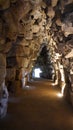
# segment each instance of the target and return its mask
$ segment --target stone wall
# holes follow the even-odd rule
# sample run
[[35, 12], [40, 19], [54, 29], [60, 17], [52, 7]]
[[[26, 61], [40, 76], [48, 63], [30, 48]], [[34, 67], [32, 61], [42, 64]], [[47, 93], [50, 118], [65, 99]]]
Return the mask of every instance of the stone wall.
[[[73, 0], [66, 0], [68, 1], [62, 0], [34, 0], [36, 1], [30, 0], [0, 0], [0, 55], [4, 56], [5, 54], [6, 58], [6, 65], [4, 65], [4, 70], [2, 69], [3, 65], [0, 64], [1, 68], [0, 82], [0, 87], [2, 83], [2, 79], [4, 82], [5, 76], [5, 72], [2, 71], [6, 70], [7, 75], [6, 78], [6, 82], [8, 81], [21, 80], [22, 78], [22, 70], [30, 72], [35, 59], [37, 58], [37, 54], [38, 55], [42, 45], [44, 43], [46, 44], [51, 56], [51, 60], [54, 60], [56, 52], [62, 54], [62, 61], [63, 65], [67, 68], [69, 67], [69, 60], [67, 59], [65, 59], [65, 57], [73, 48]], [[72, 62], [70, 59], [70, 64], [72, 64]], [[1, 57], [0, 59], [0, 63], [2, 63], [1, 61]]]

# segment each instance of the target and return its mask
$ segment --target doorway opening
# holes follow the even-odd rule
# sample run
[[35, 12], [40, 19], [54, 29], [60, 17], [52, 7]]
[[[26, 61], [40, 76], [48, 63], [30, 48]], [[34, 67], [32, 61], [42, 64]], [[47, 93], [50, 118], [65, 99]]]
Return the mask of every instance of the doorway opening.
[[48, 50], [46, 45], [44, 45], [41, 50], [38, 56], [32, 69], [31, 76], [31, 78], [36, 79], [43, 79], [54, 80], [55, 72], [53, 64], [51, 61], [51, 58], [49, 54], [49, 50]]

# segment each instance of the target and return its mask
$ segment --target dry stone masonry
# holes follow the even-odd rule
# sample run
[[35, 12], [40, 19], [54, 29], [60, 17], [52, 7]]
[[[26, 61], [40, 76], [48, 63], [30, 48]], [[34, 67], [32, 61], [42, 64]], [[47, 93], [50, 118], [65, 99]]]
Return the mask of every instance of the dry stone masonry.
[[[56, 60], [54, 61], [56, 54], [57, 53], [61, 54], [62, 58], [62, 63], [65, 68], [70, 72], [70, 70], [73, 70], [73, 56], [66, 58], [66, 54], [67, 55], [72, 51], [73, 47], [73, 0], [24, 0], [0, 0], [0, 110], [1, 108], [1, 102], [3, 98], [2, 99], [3, 88], [4, 86], [6, 89], [5, 82], [6, 79], [6, 84], [9, 85], [9, 83], [13, 83], [13, 87], [14, 87], [14, 83], [17, 79], [20, 82], [22, 80], [23, 76], [26, 71], [29, 73], [31, 70], [34, 63], [34, 62], [39, 54], [41, 48], [43, 43], [45, 43], [46, 44], [51, 56], [51, 59], [55, 64]], [[7, 90], [5, 89], [6, 95], [7, 93], [6, 100], [7, 98], [6, 102], [7, 104], [8, 97]], [[71, 71], [71, 77], [73, 77], [73, 71]], [[3, 114], [1, 113], [0, 113], [1, 116]]]

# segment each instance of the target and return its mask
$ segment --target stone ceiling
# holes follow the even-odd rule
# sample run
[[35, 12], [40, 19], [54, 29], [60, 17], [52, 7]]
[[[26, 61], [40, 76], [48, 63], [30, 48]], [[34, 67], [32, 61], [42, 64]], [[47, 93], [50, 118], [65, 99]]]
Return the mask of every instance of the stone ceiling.
[[29, 72], [31, 68], [34, 60], [37, 56], [43, 43], [46, 43], [47, 47], [50, 51], [50, 53], [54, 55], [54, 53], [55, 51], [61, 53], [62, 53], [63, 57], [70, 52], [73, 48], [73, 0], [0, 0], [0, 53], [2, 54], [6, 54], [7, 60], [7, 69], [11, 71], [11, 68], [15, 69], [24, 68], [24, 69], [28, 68]]

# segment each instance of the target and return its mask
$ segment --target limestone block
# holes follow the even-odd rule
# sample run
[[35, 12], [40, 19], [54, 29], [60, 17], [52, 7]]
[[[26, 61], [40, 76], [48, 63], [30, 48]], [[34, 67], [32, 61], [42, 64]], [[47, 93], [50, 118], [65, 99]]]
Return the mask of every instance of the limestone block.
[[33, 15], [33, 19], [36, 19], [41, 18], [41, 14], [42, 15], [40, 11], [39, 12], [39, 8], [38, 10], [34, 10], [31, 14], [31, 18]]
[[33, 35], [32, 32], [33, 34], [31, 27], [32, 29], [33, 24], [31, 24], [31, 21], [30, 23], [24, 26], [24, 38], [27, 40], [32, 40], [33, 39]]
[[38, 25], [33, 25], [32, 28], [32, 32], [34, 33], [38, 33], [40, 28], [39, 27]]
[[51, 0], [52, 7], [55, 7], [57, 4], [58, 0]]
[[24, 39], [23, 39], [20, 44], [23, 46], [27, 46], [27, 48], [30, 44], [30, 42], [28, 40]]
[[44, 24], [45, 26], [46, 24], [46, 19], [42, 19], [42, 21], [40, 22], [42, 29]]
[[32, 32], [27, 32], [24, 37], [25, 37], [25, 39], [30, 41], [31, 40], [33, 39], [33, 35]]
[[0, 0], [0, 10], [4, 10], [10, 7], [10, 0]]
[[61, 28], [64, 33], [64, 34], [66, 37], [70, 34], [73, 34], [73, 30], [72, 23], [67, 23], [69, 24], [62, 24], [62, 28]]
[[46, 30], [49, 30], [50, 28], [48, 24], [46, 26]]
[[60, 19], [58, 19], [57, 18], [56, 23], [58, 26], [62, 26], [62, 23]]
[[48, 11], [47, 15], [51, 18], [53, 18], [55, 16], [55, 12], [52, 7], [48, 7]]

